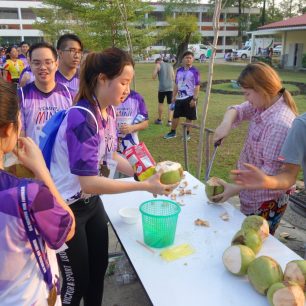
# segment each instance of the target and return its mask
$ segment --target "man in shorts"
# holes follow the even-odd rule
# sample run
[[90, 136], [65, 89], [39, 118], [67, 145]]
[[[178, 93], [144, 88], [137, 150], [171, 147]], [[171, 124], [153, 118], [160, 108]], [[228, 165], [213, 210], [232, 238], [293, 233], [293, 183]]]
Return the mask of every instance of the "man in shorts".
[[[200, 86], [200, 73], [196, 68], [192, 66], [194, 59], [194, 55], [191, 51], [187, 51], [183, 54], [183, 58], [182, 60], [183, 66], [177, 70], [175, 80], [172, 103], [174, 103], [174, 111], [172, 124], [171, 131], [165, 135], [164, 134], [164, 139], [170, 139], [176, 137], [176, 129], [179, 123], [180, 117], [186, 117], [186, 123], [192, 123], [192, 121], [197, 119], [197, 114], [196, 109], [198, 98]], [[187, 128], [187, 140], [191, 139], [189, 133], [191, 129]]]
[[[167, 98], [167, 103], [170, 107], [172, 101], [173, 87], [174, 75], [173, 66], [168, 61], [170, 60], [165, 56], [162, 61], [159, 57], [155, 62], [156, 64], [152, 76], [154, 81], [158, 75], [159, 82], [158, 99], [158, 119], [155, 120], [154, 124], [162, 124], [163, 105], [165, 97]], [[171, 127], [172, 116], [173, 112], [168, 106], [168, 121], [167, 125]]]

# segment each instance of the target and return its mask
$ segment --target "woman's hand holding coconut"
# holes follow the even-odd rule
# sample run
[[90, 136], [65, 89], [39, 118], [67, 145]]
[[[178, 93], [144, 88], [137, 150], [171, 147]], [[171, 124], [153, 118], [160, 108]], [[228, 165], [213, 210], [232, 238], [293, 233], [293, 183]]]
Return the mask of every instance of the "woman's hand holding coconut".
[[212, 201], [216, 203], [221, 203], [225, 202], [230, 198], [238, 194], [242, 188], [242, 187], [239, 186], [234, 184], [228, 183], [225, 181], [219, 178], [217, 178], [217, 180], [218, 184], [224, 187], [224, 191], [221, 193], [212, 197]]
[[164, 172], [162, 169], [155, 174], [146, 180], [140, 183], [141, 184], [145, 184], [147, 185], [146, 188], [147, 191], [153, 193], [153, 195], [167, 195], [171, 194], [174, 189], [178, 186], [179, 182], [172, 184], [162, 184], [161, 181], [161, 177]]

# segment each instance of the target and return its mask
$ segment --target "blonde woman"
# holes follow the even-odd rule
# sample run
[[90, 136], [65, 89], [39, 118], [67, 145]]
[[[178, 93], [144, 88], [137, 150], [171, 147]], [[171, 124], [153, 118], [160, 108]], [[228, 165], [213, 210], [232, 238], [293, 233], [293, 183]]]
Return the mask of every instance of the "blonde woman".
[[[282, 146], [293, 121], [297, 114], [297, 109], [294, 101], [290, 93], [284, 88], [278, 75], [271, 67], [261, 62], [247, 65], [238, 78], [238, 82], [240, 85], [246, 101], [242, 104], [229, 107], [224, 116], [223, 120], [216, 130], [214, 137], [215, 142], [226, 137], [230, 132], [230, 130], [246, 120], [250, 122], [247, 136], [238, 161], [238, 169], [244, 169], [243, 163], [249, 163], [254, 165], [263, 171], [266, 175], [275, 175], [279, 170], [282, 163], [278, 160]], [[226, 183], [221, 180], [220, 182], [224, 185], [225, 189], [223, 193], [215, 197], [216, 201], [223, 202], [234, 195], [239, 194], [241, 205], [241, 211], [246, 215], [260, 215], [268, 220], [270, 227], [270, 234], [274, 233], [286, 208], [289, 198], [289, 190], [244, 190], [242, 186]]]

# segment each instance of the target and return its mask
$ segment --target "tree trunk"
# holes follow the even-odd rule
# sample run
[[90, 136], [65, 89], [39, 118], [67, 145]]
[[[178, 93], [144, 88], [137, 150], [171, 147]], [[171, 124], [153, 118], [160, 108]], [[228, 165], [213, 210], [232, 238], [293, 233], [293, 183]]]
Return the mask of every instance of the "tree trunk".
[[203, 151], [204, 137], [206, 120], [211, 89], [212, 80], [213, 76], [214, 60], [216, 53], [219, 31], [219, 24], [221, 9], [221, 4], [222, 0], [216, 0], [215, 4], [215, 8], [213, 18], [214, 39], [212, 47], [213, 48], [212, 53], [209, 64], [209, 68], [205, 98], [203, 104], [203, 109], [201, 121], [199, 141], [198, 150], [198, 155], [196, 178], [200, 179], [202, 162], [203, 158]]
[[177, 60], [175, 64], [174, 63], [174, 68], [180, 67], [179, 66], [182, 60], [182, 57], [185, 51], [187, 51], [188, 47], [188, 46], [190, 39], [192, 33], [188, 33], [186, 36], [184, 41], [178, 45], [178, 47], [176, 57]]

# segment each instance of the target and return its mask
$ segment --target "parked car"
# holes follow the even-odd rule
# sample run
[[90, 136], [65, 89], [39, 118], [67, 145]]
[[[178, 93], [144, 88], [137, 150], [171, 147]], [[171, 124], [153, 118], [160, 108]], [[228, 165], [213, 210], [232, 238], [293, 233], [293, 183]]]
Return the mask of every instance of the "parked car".
[[233, 55], [236, 59], [237, 58], [245, 59], [251, 56], [251, 46], [247, 46], [242, 49], [238, 50], [233, 50]]
[[282, 45], [277, 45], [277, 46], [273, 48], [273, 54], [278, 56], [281, 55], [282, 51]]
[[208, 46], [201, 44], [189, 44], [188, 46], [188, 50], [192, 51], [194, 54], [194, 56], [195, 60], [204, 61], [211, 56], [211, 48]]

